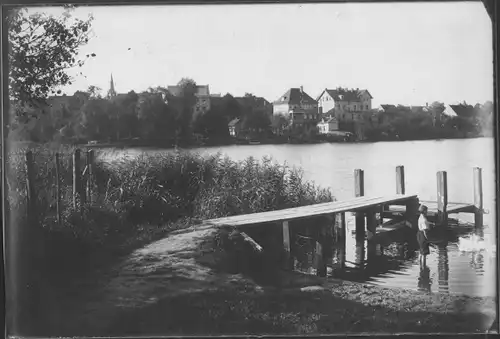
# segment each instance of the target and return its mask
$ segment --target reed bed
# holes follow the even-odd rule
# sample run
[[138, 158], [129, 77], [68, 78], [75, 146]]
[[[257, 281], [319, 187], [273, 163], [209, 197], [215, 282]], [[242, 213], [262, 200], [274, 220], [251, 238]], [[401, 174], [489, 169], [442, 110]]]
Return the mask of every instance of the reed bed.
[[[129, 252], [133, 249], [167, 234], [171, 230], [190, 226], [193, 221], [239, 214], [273, 210], [334, 200], [331, 192], [304, 180], [302, 170], [277, 163], [270, 158], [257, 159], [251, 158], [238, 162], [218, 154], [208, 157], [193, 153], [180, 151], [149, 155], [145, 154], [133, 159], [125, 159], [111, 163], [100, 160], [102, 155], [97, 151], [93, 172], [92, 189], [92, 202], [74, 209], [72, 193], [72, 154], [75, 148], [54, 149], [40, 147], [31, 149], [35, 160], [35, 187], [37, 195], [37, 217], [50, 245], [47, 253], [50, 258], [63, 258], [71, 262], [71, 251], [77, 251], [81, 258], [83, 249], [93, 253], [97, 249], [117, 252]], [[6, 165], [9, 216], [11, 225], [26, 222], [26, 182], [25, 149], [19, 148], [9, 153]], [[55, 151], [60, 153], [61, 224], [57, 222], [56, 203]], [[85, 165], [82, 155], [82, 171]]]

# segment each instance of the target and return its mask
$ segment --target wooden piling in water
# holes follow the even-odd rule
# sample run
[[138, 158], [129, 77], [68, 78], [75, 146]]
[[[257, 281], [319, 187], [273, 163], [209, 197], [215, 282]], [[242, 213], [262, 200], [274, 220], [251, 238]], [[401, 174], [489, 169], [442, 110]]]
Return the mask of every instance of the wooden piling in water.
[[60, 179], [60, 154], [56, 152], [55, 157], [55, 165], [56, 185], [56, 205], [57, 221], [60, 226], [62, 224], [61, 211], [61, 200]]
[[473, 170], [474, 195], [474, 207], [475, 223], [475, 227], [483, 226], [483, 201], [482, 178], [482, 169], [476, 166]]
[[284, 257], [284, 261], [283, 265], [285, 269], [290, 269], [291, 263], [291, 241], [290, 236], [289, 221], [283, 221], [282, 225], [283, 239]]
[[448, 202], [447, 181], [447, 171], [438, 171], [437, 174], [437, 204], [438, 208], [437, 223], [439, 225], [445, 225], [447, 220], [447, 206]]
[[[355, 212], [355, 220], [356, 238], [360, 239], [365, 237], [365, 213], [361, 212]], [[364, 171], [360, 169], [355, 169], [354, 173], [355, 183], [355, 196], [358, 197], [364, 196]]]
[[404, 166], [397, 166], [396, 169], [396, 193], [399, 194], [405, 194], [405, 183]]

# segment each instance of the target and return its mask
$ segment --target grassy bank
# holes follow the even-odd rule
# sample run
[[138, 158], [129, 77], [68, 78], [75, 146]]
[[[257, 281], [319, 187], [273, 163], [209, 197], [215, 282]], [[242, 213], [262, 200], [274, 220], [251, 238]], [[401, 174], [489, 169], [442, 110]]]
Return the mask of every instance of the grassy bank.
[[[69, 296], [80, 286], [90, 287], [104, 271], [135, 249], [167, 235], [173, 230], [188, 227], [196, 220], [285, 208], [333, 200], [331, 193], [303, 180], [301, 171], [282, 166], [269, 159], [258, 162], [254, 159], [237, 162], [218, 156], [203, 158], [197, 154], [182, 153], [146, 156], [111, 165], [99, 162], [95, 163], [92, 204], [72, 208], [72, 171], [71, 148], [59, 150], [61, 154], [60, 180], [62, 207], [62, 221], [59, 225], [56, 218], [54, 148], [30, 147], [34, 153], [35, 165], [35, 188], [37, 195], [37, 215], [41, 228], [41, 233], [34, 232], [36, 225], [27, 225], [26, 196], [26, 173], [24, 159], [25, 149], [18, 148], [9, 154], [6, 166], [8, 201], [8, 235], [15, 251], [16, 265], [24, 271], [34, 271], [34, 266], [42, 272], [42, 296], [47, 299], [37, 303], [38, 316], [64, 312], [60, 303], [67, 292]], [[35, 255], [38, 261], [33, 260], [32, 248], [39, 245], [43, 247], [41, 256]], [[31, 309], [32, 305], [21, 305], [19, 309]], [[24, 327], [21, 321], [16, 327]]]
[[165, 298], [147, 308], [123, 313], [109, 328], [108, 335], [201, 335], [272, 334], [276, 335], [297, 334], [306, 334], [383, 333], [387, 334], [406, 333], [483, 333], [491, 329], [494, 319], [495, 300], [491, 299], [470, 298], [463, 296], [443, 296], [422, 294], [418, 292], [396, 289], [388, 289], [346, 282], [333, 282], [323, 290], [308, 292], [297, 290], [286, 290], [272, 289], [260, 291], [239, 291], [235, 288], [210, 292], [200, 292], [182, 296]]

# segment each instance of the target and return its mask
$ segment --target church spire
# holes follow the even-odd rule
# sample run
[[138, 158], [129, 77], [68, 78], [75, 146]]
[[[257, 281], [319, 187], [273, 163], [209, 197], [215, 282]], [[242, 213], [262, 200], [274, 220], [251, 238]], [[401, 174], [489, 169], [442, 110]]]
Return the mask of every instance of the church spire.
[[110, 98], [114, 97], [116, 96], [116, 92], [114, 86], [114, 82], [113, 77], [111, 72], [110, 86], [107, 97]]

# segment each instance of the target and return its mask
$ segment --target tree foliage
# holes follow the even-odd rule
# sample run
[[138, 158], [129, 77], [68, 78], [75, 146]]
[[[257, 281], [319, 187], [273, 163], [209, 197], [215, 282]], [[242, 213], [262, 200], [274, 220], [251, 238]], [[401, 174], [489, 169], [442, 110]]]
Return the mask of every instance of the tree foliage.
[[44, 102], [50, 94], [60, 93], [59, 87], [71, 84], [71, 79], [67, 72], [71, 68], [82, 66], [87, 59], [96, 55], [94, 54], [88, 55], [83, 58], [78, 58], [78, 50], [90, 40], [92, 16], [85, 20], [76, 19], [71, 16], [71, 7], [67, 7], [62, 15], [58, 17], [41, 13], [34, 13], [30, 14], [26, 8], [11, 9], [7, 14], [8, 36], [9, 48], [8, 52], [9, 74], [9, 96], [11, 100], [30, 104]]

